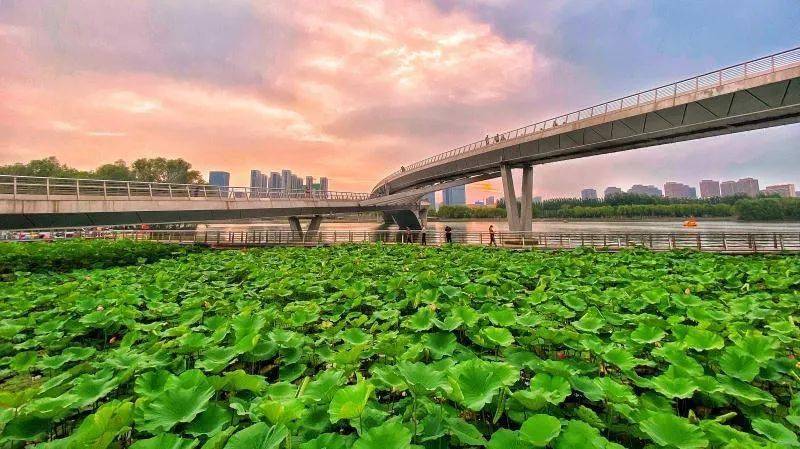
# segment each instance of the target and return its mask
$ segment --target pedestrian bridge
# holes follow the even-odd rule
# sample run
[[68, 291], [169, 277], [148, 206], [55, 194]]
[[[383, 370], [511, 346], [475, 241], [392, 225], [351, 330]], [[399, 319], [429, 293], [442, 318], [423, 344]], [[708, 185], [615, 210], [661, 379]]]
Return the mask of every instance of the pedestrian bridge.
[[[318, 217], [329, 214], [380, 211], [399, 214], [410, 210], [419, 212], [419, 201], [406, 199], [378, 204], [366, 204], [371, 194], [327, 191], [302, 191], [286, 192], [282, 190], [239, 187], [222, 187], [206, 185], [155, 183], [125, 181], [33, 177], [0, 175], [0, 229], [21, 229], [131, 224], [212, 221], [280, 217], [294, 217], [290, 222], [293, 228], [299, 229], [298, 217]], [[319, 219], [312, 219], [311, 228], [319, 227]]]
[[480, 140], [402, 167], [379, 182], [373, 189], [373, 194], [389, 201], [405, 197], [419, 197], [432, 191], [491, 178], [503, 177], [504, 198], [509, 202], [517, 200], [511, 175], [511, 168], [523, 168], [521, 211], [509, 207], [509, 229], [516, 231], [530, 231], [533, 177], [532, 166], [551, 162], [591, 156], [794, 123], [800, 122], [800, 47], [790, 50], [739, 64], [630, 95], [506, 132], [489, 135]]
[[532, 231], [533, 165], [585, 157], [800, 122], [800, 47], [637, 93], [509, 131], [486, 136], [480, 140], [402, 167], [379, 182], [370, 194], [337, 192], [287, 192], [268, 189], [114, 181], [0, 176], [0, 229], [20, 229], [146, 223], [187, 222], [276, 217], [289, 217], [293, 228], [299, 229], [299, 216], [312, 216], [311, 229], [319, 225], [319, 217], [325, 214], [384, 211], [385, 218], [418, 230], [426, 209], [419, 199], [429, 192], [501, 176], [506, 203], [517, 204], [517, 198], [511, 172], [514, 167], [523, 169], [520, 208], [508, 208], [509, 230], [517, 232]]

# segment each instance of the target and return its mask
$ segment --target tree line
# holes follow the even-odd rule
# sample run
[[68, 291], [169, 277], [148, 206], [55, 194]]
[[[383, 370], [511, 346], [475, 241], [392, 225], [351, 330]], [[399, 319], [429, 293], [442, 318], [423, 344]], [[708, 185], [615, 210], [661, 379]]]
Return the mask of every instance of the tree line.
[[73, 168], [61, 163], [56, 157], [52, 156], [47, 158], [38, 160], [32, 160], [27, 163], [17, 163], [0, 167], [0, 175], [96, 179], [186, 184], [205, 184], [205, 181], [198, 170], [193, 170], [190, 163], [180, 158], [176, 159], [156, 158], [139, 158], [129, 165], [122, 160], [102, 165], [93, 170], [86, 171]]

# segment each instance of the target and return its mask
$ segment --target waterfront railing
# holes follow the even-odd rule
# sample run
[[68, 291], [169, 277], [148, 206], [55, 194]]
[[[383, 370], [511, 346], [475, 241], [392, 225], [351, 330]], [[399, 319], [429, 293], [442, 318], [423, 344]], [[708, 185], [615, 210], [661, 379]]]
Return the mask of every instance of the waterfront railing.
[[[208, 230], [87, 230], [82, 229], [17, 233], [7, 233], [4, 238], [8, 241], [32, 241], [44, 239], [55, 240], [62, 238], [108, 239], [125, 239], [185, 244], [201, 244], [217, 247], [295, 246], [313, 246], [343, 244], [364, 244], [373, 243], [441, 246], [448, 244], [446, 232], [437, 231], [414, 231], [410, 233], [396, 230], [341, 230], [302, 232], [279, 229], [273, 230], [269, 229], [238, 231]], [[800, 233], [778, 232], [757, 232], [751, 233], [731, 232], [625, 233], [548, 233], [526, 232], [495, 232], [494, 243], [499, 247], [523, 249], [574, 249], [587, 247], [602, 250], [615, 250], [640, 247], [656, 251], [679, 250], [683, 249], [710, 252], [733, 253], [755, 253], [800, 252]], [[459, 244], [488, 246], [492, 244], [492, 235], [487, 232], [473, 232], [453, 231], [450, 235], [451, 244]]]

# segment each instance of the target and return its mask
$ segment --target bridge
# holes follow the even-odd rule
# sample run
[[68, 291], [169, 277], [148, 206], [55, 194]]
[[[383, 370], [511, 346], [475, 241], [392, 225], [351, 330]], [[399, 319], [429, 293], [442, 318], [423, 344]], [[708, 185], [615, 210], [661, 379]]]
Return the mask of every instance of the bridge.
[[252, 218], [288, 217], [293, 229], [301, 232], [299, 217], [312, 217], [309, 230], [316, 231], [323, 214], [382, 211], [386, 220], [418, 230], [425, 217], [426, 205], [419, 200], [428, 193], [473, 182], [501, 177], [506, 204], [517, 204], [517, 193], [511, 169], [522, 168], [520, 207], [508, 207], [509, 230], [517, 232], [532, 231], [533, 166], [554, 162], [800, 122], [800, 51], [799, 47], [630, 95], [509, 131], [487, 136], [480, 140], [402, 167], [379, 182], [370, 193], [284, 191], [272, 189], [80, 179], [38, 178], [0, 175], [0, 229], [13, 229], [224, 220]]
[[430, 192], [482, 180], [501, 177], [506, 204], [513, 204], [518, 200], [510, 169], [522, 168], [521, 208], [507, 207], [510, 231], [532, 231], [532, 208], [533, 166], [558, 161], [616, 152], [793, 123], [800, 121], [800, 47], [785, 51], [630, 95], [509, 131], [487, 136], [480, 140], [402, 167], [379, 182], [372, 193], [386, 202], [408, 197], [419, 198]]

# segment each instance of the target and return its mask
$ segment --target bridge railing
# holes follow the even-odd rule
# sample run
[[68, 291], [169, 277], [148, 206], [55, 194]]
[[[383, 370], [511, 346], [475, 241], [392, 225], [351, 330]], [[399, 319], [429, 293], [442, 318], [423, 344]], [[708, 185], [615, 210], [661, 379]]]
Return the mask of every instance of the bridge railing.
[[25, 196], [33, 195], [56, 199], [70, 198], [91, 200], [104, 199], [153, 200], [203, 198], [209, 199], [248, 200], [277, 199], [313, 199], [335, 201], [360, 201], [370, 198], [371, 194], [363, 193], [311, 190], [293, 190], [241, 187], [225, 187], [201, 184], [179, 184], [87, 179], [40, 177], [0, 175], [0, 197], [10, 197], [14, 199]]
[[[800, 252], [800, 233], [762, 233], [688, 232], [664, 233], [550, 233], [525, 232], [496, 232], [494, 241], [497, 246], [521, 249], [573, 249], [586, 247], [604, 250], [614, 250], [639, 247], [657, 251], [688, 249], [697, 251], [727, 253], [753, 253]], [[308, 232], [304, 233], [283, 229], [254, 229], [243, 231], [205, 230], [117, 230], [107, 231], [88, 229], [49, 231], [0, 234], [0, 240], [31, 240], [68, 238], [119, 239], [146, 240], [170, 243], [204, 244], [223, 247], [288, 245], [293, 246], [309, 246], [354, 243], [423, 244], [423, 234], [420, 230], [409, 233], [396, 230], [339, 230]], [[489, 232], [473, 232], [453, 231], [451, 235], [452, 244], [460, 244], [488, 246], [493, 242]], [[446, 234], [440, 231], [426, 231], [424, 240], [427, 245], [448, 245]]]
[[753, 77], [776, 72], [800, 65], [800, 46], [789, 50], [749, 61], [655, 88], [630, 95], [502, 133], [488, 136], [483, 139], [427, 158], [402, 167], [382, 180], [379, 185], [407, 172], [416, 170], [445, 159], [458, 156], [491, 146], [504, 144], [508, 141], [542, 133], [557, 127], [624, 110], [676, 97], [712, 87], [719, 86]]

